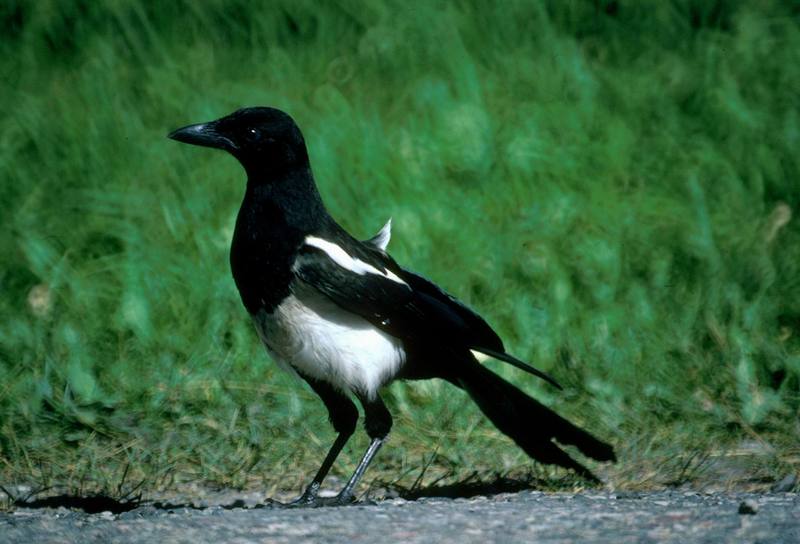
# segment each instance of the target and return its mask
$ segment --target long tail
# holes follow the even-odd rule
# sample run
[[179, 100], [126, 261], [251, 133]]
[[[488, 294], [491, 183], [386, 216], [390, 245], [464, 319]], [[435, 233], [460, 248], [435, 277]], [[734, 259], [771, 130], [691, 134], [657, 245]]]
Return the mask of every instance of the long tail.
[[510, 437], [534, 460], [569, 468], [586, 478], [595, 481], [599, 481], [588, 469], [571, 458], [553, 442], [553, 438], [562, 444], [575, 446], [585, 455], [599, 461], [616, 461], [613, 448], [563, 418], [490, 370], [474, 362], [463, 366], [455, 383], [463, 388], [498, 429]]

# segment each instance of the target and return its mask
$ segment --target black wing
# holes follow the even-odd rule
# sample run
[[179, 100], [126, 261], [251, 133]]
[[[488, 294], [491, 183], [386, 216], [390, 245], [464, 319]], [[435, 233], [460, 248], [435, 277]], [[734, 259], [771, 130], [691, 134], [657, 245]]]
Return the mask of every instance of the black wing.
[[333, 258], [330, 253], [314, 245], [306, 244], [300, 248], [293, 270], [300, 280], [310, 285], [341, 307], [362, 317], [378, 328], [399, 339], [415, 342], [429, 338], [432, 343], [478, 351], [511, 364], [544, 379], [554, 385], [561, 388], [551, 377], [506, 353], [501, 339], [481, 317], [424, 277], [402, 269], [388, 254], [354, 240], [334, 245], [353, 261], [342, 263]]
[[500, 360], [543, 379], [559, 389], [564, 389], [552, 377], [530, 365], [506, 353], [501, 339], [482, 317], [432, 282], [417, 274], [403, 269], [403, 278], [430, 304], [444, 306], [453, 314], [458, 321], [466, 326], [465, 333], [473, 336], [469, 337], [468, 348]]

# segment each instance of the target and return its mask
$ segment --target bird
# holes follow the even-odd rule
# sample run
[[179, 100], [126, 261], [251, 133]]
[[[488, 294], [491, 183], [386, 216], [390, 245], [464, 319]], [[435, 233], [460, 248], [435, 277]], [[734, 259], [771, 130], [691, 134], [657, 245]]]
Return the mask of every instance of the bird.
[[[567, 454], [560, 446], [573, 445], [583, 454], [598, 461], [616, 461], [613, 447], [565, 419], [482, 364], [487, 356], [522, 369], [562, 389], [552, 377], [508, 353], [500, 337], [480, 315], [425, 277], [400, 266], [387, 251], [392, 232], [391, 220], [369, 240], [359, 240], [347, 232], [327, 211], [314, 179], [305, 139], [292, 116], [274, 107], [247, 107], [213, 121], [188, 125], [168, 133], [168, 137], [179, 142], [223, 150], [238, 160], [247, 176], [243, 200], [237, 216], [230, 251], [231, 271], [242, 301], [269, 356], [281, 367], [303, 379], [325, 404], [336, 437], [315, 476], [298, 498], [288, 504], [295, 506], [345, 505], [354, 502], [356, 486], [388, 436], [394, 421], [380, 394], [383, 387], [397, 380], [441, 379], [466, 392], [490, 421], [535, 461], [564, 467], [591, 481], [599, 481], [591, 471]], [[353, 474], [336, 496], [323, 498], [319, 494], [320, 486], [343, 448], [356, 429], [359, 415], [354, 399], [363, 406], [364, 428], [371, 441]]]

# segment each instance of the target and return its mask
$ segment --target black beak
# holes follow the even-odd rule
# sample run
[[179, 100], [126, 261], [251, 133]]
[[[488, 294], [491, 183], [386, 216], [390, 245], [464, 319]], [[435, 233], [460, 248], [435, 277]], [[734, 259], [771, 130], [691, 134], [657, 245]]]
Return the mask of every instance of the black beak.
[[168, 137], [177, 141], [190, 144], [221, 149], [229, 151], [236, 151], [236, 145], [227, 137], [221, 134], [217, 131], [216, 122], [212, 122], [196, 124], [177, 129], [169, 134]]

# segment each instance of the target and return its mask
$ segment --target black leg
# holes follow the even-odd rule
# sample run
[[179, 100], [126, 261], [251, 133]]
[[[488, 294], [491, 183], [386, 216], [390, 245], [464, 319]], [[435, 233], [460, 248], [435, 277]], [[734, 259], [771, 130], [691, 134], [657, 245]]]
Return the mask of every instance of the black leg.
[[376, 396], [375, 400], [370, 400], [363, 397], [359, 397], [365, 412], [365, 426], [367, 433], [372, 440], [355, 471], [343, 489], [333, 501], [337, 504], [346, 504], [353, 501], [353, 490], [365, 472], [374, 457], [385, 441], [392, 426], [392, 417], [381, 398]]
[[312, 481], [301, 496], [289, 505], [313, 505], [318, 504], [317, 494], [324, 479], [346, 443], [353, 433], [358, 419], [358, 412], [353, 402], [345, 395], [338, 391], [328, 384], [315, 379], [304, 376], [303, 377], [324, 402], [329, 412], [329, 418], [334, 428], [339, 434], [327, 454], [323, 462]]

